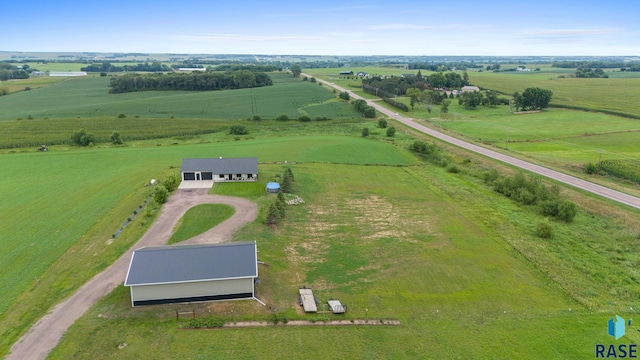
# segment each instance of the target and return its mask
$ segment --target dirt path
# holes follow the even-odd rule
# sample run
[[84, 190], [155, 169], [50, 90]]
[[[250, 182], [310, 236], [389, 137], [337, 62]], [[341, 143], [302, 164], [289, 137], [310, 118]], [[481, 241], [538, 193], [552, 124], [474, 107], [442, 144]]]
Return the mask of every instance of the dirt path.
[[207, 195], [208, 189], [195, 189], [193, 190], [178, 190], [163, 207], [161, 213], [144, 236], [129, 250], [107, 269], [95, 276], [69, 298], [56, 306], [46, 315], [42, 318], [17, 342], [13, 346], [6, 360], [39, 359], [45, 359], [51, 349], [55, 347], [66, 330], [96, 302], [119, 286], [123, 284], [133, 251], [141, 247], [165, 245], [170, 237], [174, 226], [188, 209], [196, 205], [209, 203], [214, 204], [227, 204], [236, 208], [233, 216], [224, 222], [206, 232], [183, 243], [217, 243], [231, 240], [234, 232], [241, 227], [253, 221], [257, 216], [257, 207], [254, 203], [240, 198], [216, 195]]

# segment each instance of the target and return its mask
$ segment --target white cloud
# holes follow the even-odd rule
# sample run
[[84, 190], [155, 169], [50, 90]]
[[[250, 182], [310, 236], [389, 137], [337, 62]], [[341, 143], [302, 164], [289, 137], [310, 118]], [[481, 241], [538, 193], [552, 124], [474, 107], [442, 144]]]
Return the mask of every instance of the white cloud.
[[581, 29], [554, 29], [530, 31], [522, 34], [522, 38], [534, 41], [549, 42], [561, 42], [565, 43], [568, 42], [589, 41], [595, 38], [599, 38], [604, 35], [610, 35], [618, 32], [618, 29], [608, 28], [585, 28]]

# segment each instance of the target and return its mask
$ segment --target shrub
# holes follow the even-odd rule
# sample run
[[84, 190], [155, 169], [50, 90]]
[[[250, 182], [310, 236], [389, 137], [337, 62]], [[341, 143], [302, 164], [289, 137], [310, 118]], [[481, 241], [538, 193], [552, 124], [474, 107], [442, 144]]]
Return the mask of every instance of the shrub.
[[549, 222], [545, 220], [545, 221], [538, 222], [536, 226], [536, 236], [546, 239], [552, 238], [554, 233], [553, 228]]
[[583, 168], [586, 174], [594, 174], [598, 172], [598, 167], [594, 164], [592, 162], [588, 162], [583, 165]]
[[307, 115], [302, 115], [298, 117], [298, 121], [303, 122], [310, 122], [311, 120], [311, 118]]
[[283, 114], [281, 115], [279, 115], [276, 119], [276, 120], [283, 121], [288, 121], [289, 119], [287, 115]]
[[391, 126], [387, 128], [386, 132], [386, 136], [389, 137], [394, 137], [396, 131], [395, 127]]
[[158, 204], [164, 204], [168, 199], [169, 193], [167, 189], [162, 185], [158, 185], [155, 190], [153, 196], [154, 201]]
[[570, 201], [566, 200], [565, 200], [559, 205], [557, 218], [566, 222], [572, 222], [575, 217], [577, 214], [577, 208], [576, 204]]
[[265, 223], [268, 225], [277, 225], [279, 221], [279, 212], [275, 201], [273, 204], [272, 202], [268, 210], [267, 215], [265, 219]]
[[491, 170], [484, 172], [482, 175], [483, 180], [488, 184], [491, 184], [499, 178], [500, 176], [497, 170], [495, 169], [491, 169]]
[[23, 89], [26, 91], [30, 91], [31, 89], [32, 88], [28, 86]]
[[88, 133], [83, 129], [77, 131], [72, 134], [71, 139], [72, 144], [80, 146], [86, 146], [93, 145], [95, 142], [95, 137], [92, 133]]
[[293, 179], [291, 175], [286, 171], [285, 171], [282, 178], [281, 188], [281, 192], [288, 193], [292, 193], [293, 191]]
[[449, 164], [446, 169], [448, 173], [456, 173], [456, 174], [460, 172], [460, 169], [454, 164]]
[[110, 137], [110, 141], [115, 145], [119, 145], [123, 144], [123, 140], [121, 134], [117, 131], [113, 131]]
[[408, 147], [410, 151], [425, 155], [429, 155], [434, 153], [438, 150], [435, 144], [431, 144], [421, 141], [417, 140]]
[[245, 135], [249, 133], [246, 127], [242, 125], [232, 125], [229, 130], [229, 134], [234, 135]]
[[126, 118], [126, 115], [123, 113], [121, 113], [116, 116], [119, 118]]
[[382, 119], [378, 120], [378, 127], [381, 128], [387, 128], [388, 123], [387, 122], [385, 119]]
[[163, 181], [162, 186], [164, 186], [168, 192], [172, 192], [176, 190], [179, 186], [180, 182], [179, 178], [177, 174], [173, 174]]
[[365, 127], [365, 128], [362, 129], [361, 133], [362, 137], [368, 137], [369, 133], [369, 129]]
[[339, 95], [340, 99], [347, 101], [349, 101], [350, 97], [349, 93], [345, 91], [346, 92], [341, 92]]
[[372, 106], [367, 106], [364, 111], [363, 113], [366, 119], [367, 118], [375, 118], [376, 116], [376, 112], [375, 108], [371, 107]]
[[252, 120], [256, 121], [260, 121], [261, 119], [261, 117], [260, 116], [256, 114], [257, 115], [253, 115], [252, 118]]

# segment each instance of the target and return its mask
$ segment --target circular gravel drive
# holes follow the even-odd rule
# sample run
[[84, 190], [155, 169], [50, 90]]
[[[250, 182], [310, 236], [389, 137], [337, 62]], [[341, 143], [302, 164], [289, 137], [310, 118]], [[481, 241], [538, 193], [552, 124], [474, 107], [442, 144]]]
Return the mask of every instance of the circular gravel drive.
[[230, 241], [234, 232], [243, 226], [255, 220], [257, 216], [257, 206], [250, 201], [240, 198], [208, 194], [208, 189], [194, 189], [192, 190], [179, 190], [165, 203], [159, 216], [142, 238], [130, 249], [108, 268], [95, 276], [69, 298], [56, 306], [46, 315], [37, 322], [11, 349], [11, 354], [6, 357], [7, 360], [12, 359], [45, 359], [50, 350], [54, 348], [65, 331], [96, 302], [119, 286], [123, 284], [132, 255], [134, 250], [143, 247], [165, 245], [170, 237], [174, 226], [187, 210], [194, 206], [202, 204], [227, 204], [235, 207], [235, 214], [224, 222], [202, 234], [180, 244], [215, 243]]

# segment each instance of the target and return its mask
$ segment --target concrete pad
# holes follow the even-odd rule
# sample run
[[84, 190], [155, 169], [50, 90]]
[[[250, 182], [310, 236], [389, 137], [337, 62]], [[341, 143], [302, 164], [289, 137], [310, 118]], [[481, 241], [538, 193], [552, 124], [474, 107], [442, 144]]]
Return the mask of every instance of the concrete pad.
[[178, 188], [179, 189], [205, 189], [203, 188], [209, 189], [213, 186], [214, 182], [213, 180], [209, 180], [205, 181], [182, 181]]

